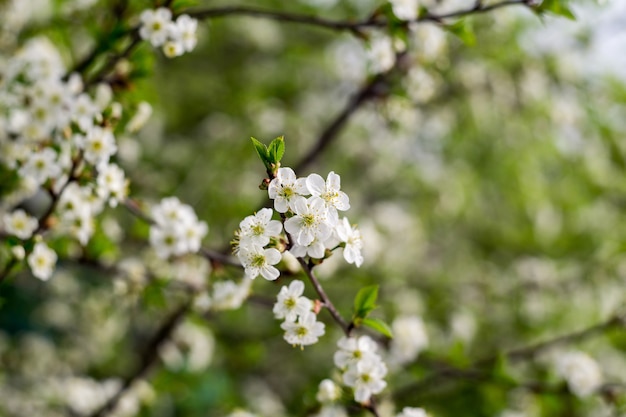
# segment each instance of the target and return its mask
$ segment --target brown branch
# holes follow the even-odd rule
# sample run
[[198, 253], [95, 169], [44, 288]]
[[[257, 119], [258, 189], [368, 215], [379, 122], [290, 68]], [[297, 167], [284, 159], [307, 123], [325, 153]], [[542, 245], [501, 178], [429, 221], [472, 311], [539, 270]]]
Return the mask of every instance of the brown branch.
[[16, 257], [12, 256], [0, 273], [0, 284], [8, 277], [15, 267], [19, 264], [19, 260]]
[[350, 31], [357, 32], [362, 28], [378, 26], [383, 26], [387, 23], [372, 20], [358, 21], [341, 21], [329, 20], [310, 15], [304, 15], [258, 8], [242, 6], [228, 6], [224, 7], [192, 10], [185, 11], [185, 13], [199, 20], [220, 18], [232, 16], [239, 16], [270, 19], [281, 22], [292, 23], [296, 23], [339, 31]]
[[164, 321], [152, 337], [141, 353], [140, 357], [141, 361], [136, 370], [130, 375], [125, 378], [119, 390], [101, 407], [92, 414], [91, 417], [104, 417], [116, 407], [122, 397], [132, 386], [137, 381], [146, 377], [151, 369], [159, 360], [158, 352], [163, 343], [170, 339], [177, 326], [191, 309], [193, 297], [191, 297], [179, 307], [179, 308]]
[[[263, 18], [281, 22], [303, 24], [338, 31], [349, 31], [359, 34], [363, 29], [372, 28], [384, 28], [390, 24], [386, 19], [378, 19], [371, 17], [365, 20], [352, 21], [348, 20], [330, 20], [311, 15], [298, 14], [245, 6], [228, 6], [215, 8], [199, 9], [191, 9], [183, 12], [199, 20], [220, 18], [233, 16]], [[510, 6], [525, 6], [532, 7], [533, 2], [529, 0], [505, 0], [498, 3], [485, 5], [477, 1], [472, 7], [443, 14], [427, 13], [413, 20], [402, 22], [407, 26], [412, 23], [429, 22], [442, 23], [447, 19], [453, 19], [475, 14], [485, 13], [497, 9]]]
[[624, 326], [626, 318], [624, 315], [615, 315], [606, 321], [589, 327], [583, 330], [564, 335], [539, 343], [505, 352], [499, 355], [495, 355], [476, 361], [465, 369], [459, 369], [447, 366], [440, 370], [433, 373], [414, 383], [408, 385], [399, 389], [393, 394], [396, 399], [408, 396], [416, 396], [419, 392], [427, 391], [431, 388], [441, 386], [441, 382], [445, 380], [454, 380], [471, 378], [475, 378], [481, 375], [487, 375], [484, 369], [494, 365], [501, 356], [510, 362], [517, 362], [531, 359], [544, 351], [559, 345], [569, 344], [583, 340], [598, 334], [602, 334], [608, 330], [615, 328]]
[[313, 163], [328, 147], [338, 136], [349, 120], [352, 115], [371, 99], [382, 96], [386, 93], [388, 79], [395, 67], [387, 72], [378, 74], [368, 82], [351, 98], [343, 109], [327, 126], [321, 133], [316, 141], [306, 154], [295, 164], [294, 171], [299, 172]]
[[343, 318], [337, 310], [332, 302], [327, 295], [314, 274], [312, 269], [308, 263], [302, 258], [297, 258], [303, 270], [309, 279], [324, 305], [328, 310], [336, 323], [341, 327], [346, 336], [350, 336], [350, 331], [351, 329], [349, 325]]

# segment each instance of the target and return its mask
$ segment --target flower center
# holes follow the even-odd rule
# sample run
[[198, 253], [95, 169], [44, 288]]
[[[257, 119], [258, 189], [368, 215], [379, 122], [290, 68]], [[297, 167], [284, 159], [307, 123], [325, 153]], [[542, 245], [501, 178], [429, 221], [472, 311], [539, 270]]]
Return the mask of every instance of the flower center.
[[289, 200], [295, 193], [291, 187], [283, 187], [282, 191], [282, 195], [285, 199]]
[[253, 267], [259, 267], [259, 268], [265, 265], [265, 256], [261, 254], [257, 254], [252, 257], [251, 262], [250, 262]]
[[312, 227], [316, 222], [315, 216], [312, 214], [306, 214], [302, 216], [302, 221], [304, 226], [307, 227]]
[[308, 334], [308, 330], [306, 327], [302, 326], [299, 326], [296, 331], [296, 335], [301, 338], [307, 335]]

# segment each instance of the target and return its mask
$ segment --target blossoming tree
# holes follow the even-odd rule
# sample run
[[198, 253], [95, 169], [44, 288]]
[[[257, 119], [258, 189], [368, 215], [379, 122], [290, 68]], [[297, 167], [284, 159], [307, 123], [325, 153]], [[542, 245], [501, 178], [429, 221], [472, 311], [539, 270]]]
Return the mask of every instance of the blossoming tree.
[[617, 24], [623, 5], [559, 0], [301, 0], [289, 3], [265, 0], [251, 6], [199, 1], [10, 0], [0, 3], [0, 291], [0, 416], [339, 416], [414, 417], [460, 415], [485, 416], [559, 416], [622, 415], [625, 403], [624, 272], [623, 172], [626, 166], [623, 114], [626, 99], [623, 67], [611, 63], [622, 52]]

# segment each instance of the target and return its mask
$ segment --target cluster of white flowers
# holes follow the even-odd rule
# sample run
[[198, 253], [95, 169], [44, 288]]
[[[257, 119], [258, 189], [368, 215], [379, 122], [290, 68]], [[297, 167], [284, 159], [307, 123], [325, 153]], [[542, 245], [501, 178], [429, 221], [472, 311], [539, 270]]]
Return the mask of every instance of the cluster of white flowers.
[[317, 321], [316, 314], [312, 311], [314, 306], [313, 301], [302, 295], [305, 288], [304, 282], [295, 279], [289, 286], [283, 286], [278, 294], [277, 301], [273, 308], [273, 313], [277, 319], [284, 319], [281, 328], [285, 331], [284, 338], [289, 344], [302, 346], [314, 344], [325, 332], [325, 324]]
[[199, 221], [196, 214], [191, 206], [181, 203], [177, 197], [169, 197], [161, 200], [160, 203], [152, 208], [151, 212], [154, 223], [150, 226], [149, 239], [151, 244], [159, 257], [164, 259], [173, 255], [178, 256], [190, 253], [195, 253], [200, 249], [201, 241], [208, 232], [208, 225], [203, 221]]
[[344, 383], [349, 387], [353, 388], [355, 401], [362, 403], [368, 403], [372, 395], [380, 393], [387, 385], [383, 378], [387, 375], [387, 367], [377, 352], [377, 343], [367, 335], [357, 337], [342, 337], [337, 344], [339, 349], [334, 356], [334, 363], [342, 372], [342, 378]]
[[[290, 235], [285, 240], [291, 243], [289, 252], [295, 256], [302, 258], [306, 257], [322, 259], [326, 256], [326, 251], [342, 247], [344, 259], [348, 262], [360, 266], [363, 261], [361, 236], [359, 230], [350, 224], [346, 218], [339, 219], [338, 211], [349, 210], [349, 197], [340, 190], [340, 176], [331, 171], [328, 175], [326, 181], [319, 175], [314, 173], [305, 178], [297, 178], [292, 168], [279, 168], [276, 177], [269, 183], [268, 190], [269, 197], [274, 201], [274, 209], [286, 218], [283, 230]], [[270, 208], [264, 208], [254, 215], [246, 217], [240, 224], [240, 228], [237, 233], [237, 244], [235, 251], [246, 271], [246, 276], [253, 279], [259, 275], [270, 281], [278, 278], [279, 272], [275, 266], [281, 259], [280, 251], [273, 247], [280, 241], [283, 228], [279, 221], [271, 219], [273, 212]]]
[[141, 24], [139, 31], [141, 38], [150, 42], [155, 47], [162, 47], [163, 53], [170, 58], [179, 56], [186, 52], [191, 52], [195, 47], [197, 43], [197, 20], [185, 14], [178, 16], [176, 20], [172, 20], [172, 12], [166, 8], [159, 8], [155, 10], [144, 10], [140, 16]]
[[566, 380], [569, 388], [572, 393], [579, 397], [586, 397], [594, 393], [602, 385], [602, 373], [596, 361], [586, 353], [578, 351], [572, 351], [564, 354], [558, 358], [556, 365], [557, 371], [560, 376]]
[[[17, 203], [34, 195], [40, 189], [48, 190], [59, 203], [54, 214], [60, 214], [54, 228], [75, 238], [85, 246], [95, 231], [94, 218], [103, 211], [106, 203], [113, 207], [126, 198], [128, 185], [123, 169], [110, 160], [118, 150], [110, 122], [112, 118], [119, 121], [120, 105], [112, 101], [113, 93], [107, 84], [97, 85], [93, 94], [87, 91], [80, 76], [76, 74], [67, 75], [59, 53], [47, 38], [33, 38], [0, 69], [0, 162], [18, 175], [17, 191], [4, 197], [5, 202], [0, 209], [0, 225], [2, 232], [24, 240], [32, 238], [33, 234], [50, 229], [51, 225], [33, 217], [21, 209], [14, 208]], [[35, 276], [45, 280], [50, 277], [56, 257], [40, 249], [45, 245], [41, 241], [29, 257], [29, 264]], [[78, 185], [77, 178], [91, 179]]]
[[217, 311], [238, 309], [243, 303], [249, 295], [250, 291], [251, 283], [250, 279], [244, 279], [239, 284], [231, 280], [213, 282], [212, 287], [212, 295], [205, 291], [199, 294], [195, 300], [194, 305], [197, 310], [205, 312], [210, 310]]

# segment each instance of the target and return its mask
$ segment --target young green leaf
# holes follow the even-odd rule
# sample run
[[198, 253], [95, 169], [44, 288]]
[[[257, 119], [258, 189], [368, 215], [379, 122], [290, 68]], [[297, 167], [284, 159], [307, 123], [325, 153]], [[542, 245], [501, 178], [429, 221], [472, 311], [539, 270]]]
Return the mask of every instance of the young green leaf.
[[266, 167], [269, 163], [269, 155], [268, 148], [262, 143], [255, 138], [251, 137], [252, 142], [257, 152], [257, 153]]
[[452, 24], [445, 26], [446, 30], [455, 35], [468, 46], [474, 46], [476, 43], [476, 39], [475, 34], [468, 19], [461, 19], [456, 22]]
[[281, 136], [274, 139], [270, 144], [268, 148], [268, 152], [270, 161], [276, 165], [278, 165], [284, 154], [285, 148], [284, 138], [285, 137]]
[[535, 8], [535, 11], [539, 14], [543, 14], [547, 12], [556, 15], [564, 17], [571, 20], [577, 20], [574, 14], [565, 0], [544, 0], [540, 5]]
[[376, 302], [378, 294], [378, 285], [373, 285], [362, 288], [357, 294], [354, 301], [354, 312], [355, 318], [364, 318], [373, 310], [377, 307]]
[[389, 338], [393, 338], [392, 330], [389, 325], [382, 320], [377, 318], [364, 318], [361, 323], [366, 326], [367, 326]]

